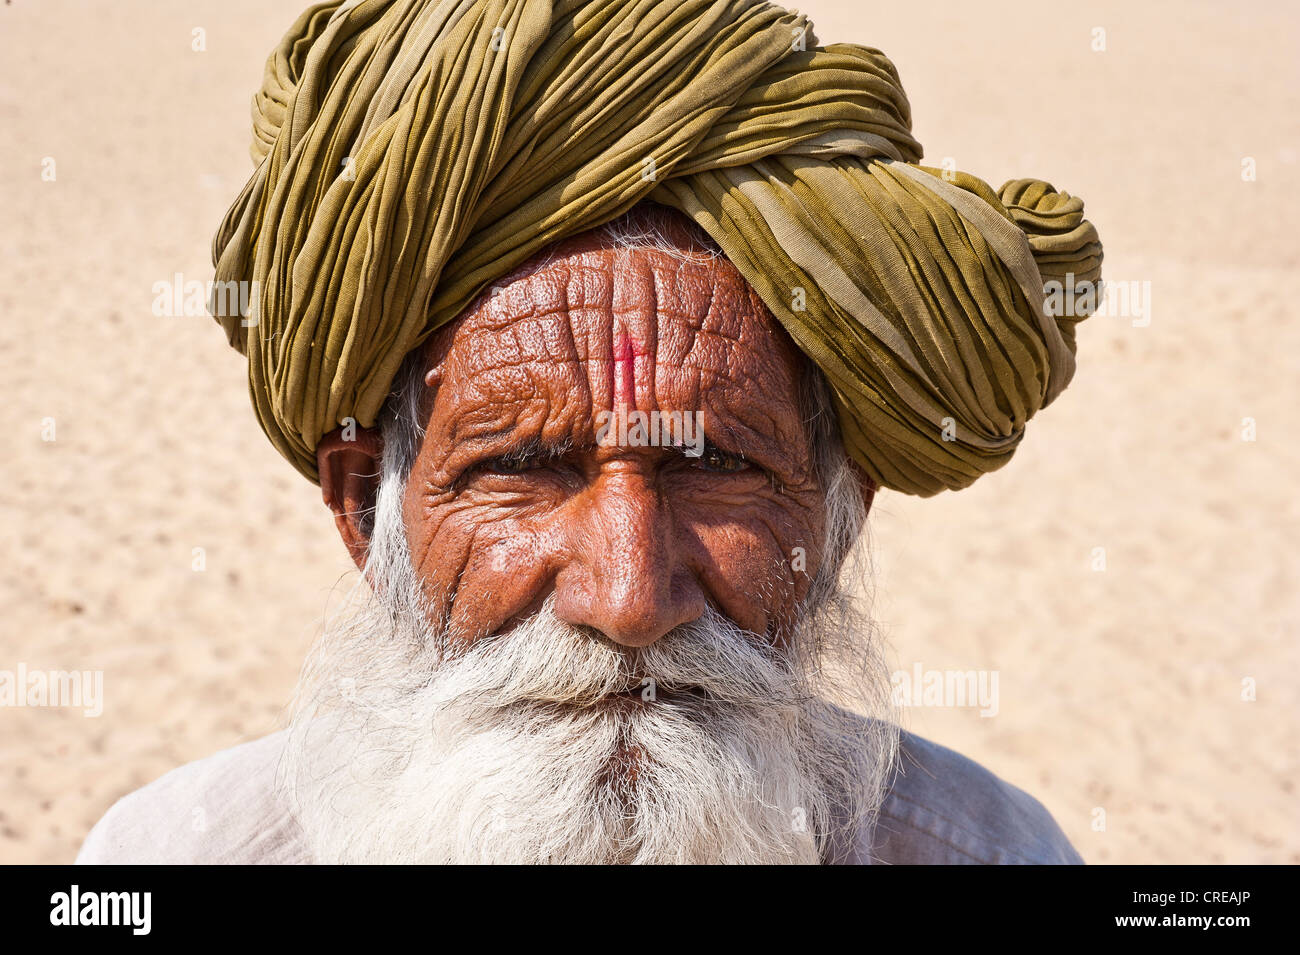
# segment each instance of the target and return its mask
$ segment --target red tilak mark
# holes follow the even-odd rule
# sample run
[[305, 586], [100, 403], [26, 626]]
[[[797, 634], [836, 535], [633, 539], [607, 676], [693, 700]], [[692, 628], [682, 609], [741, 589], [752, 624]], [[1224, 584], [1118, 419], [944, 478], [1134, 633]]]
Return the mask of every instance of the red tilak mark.
[[614, 382], [615, 386], [614, 407], [622, 406], [628, 409], [635, 409], [635, 363], [636, 353], [632, 340], [624, 333], [620, 333], [616, 342], [614, 355], [615, 369]]

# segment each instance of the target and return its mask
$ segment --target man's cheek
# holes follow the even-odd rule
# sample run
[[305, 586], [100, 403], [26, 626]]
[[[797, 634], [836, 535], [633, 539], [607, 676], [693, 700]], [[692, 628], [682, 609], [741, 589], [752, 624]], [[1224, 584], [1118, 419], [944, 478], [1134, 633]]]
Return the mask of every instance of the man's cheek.
[[[727, 497], [719, 495], [692, 501], [680, 510], [684, 525], [718, 557], [725, 555], [738, 564], [737, 571], [746, 566], [765, 568], [764, 581], [774, 574], [787, 580], [794, 580], [801, 571], [814, 572], [821, 530], [817, 509], [807, 502], [799, 501], [765, 486], [760, 491]], [[719, 522], [718, 515], [726, 515], [726, 521]]]
[[434, 610], [459, 632], [481, 636], [498, 630], [503, 624], [535, 603], [545, 566], [543, 537], [520, 522], [482, 513], [484, 508], [469, 506], [448, 515], [439, 515], [436, 532], [429, 537], [414, 567]]
[[443, 616], [451, 599], [457, 578], [461, 575], [472, 551], [473, 535], [465, 532], [461, 518], [454, 503], [444, 503], [434, 506], [425, 506], [415, 509], [414, 520], [408, 512], [407, 535], [412, 568], [435, 615]]
[[798, 603], [807, 591], [806, 575], [795, 570], [800, 537], [790, 528], [782, 528], [786, 533], [775, 531], [772, 525], [762, 521], [750, 523], [708, 527], [697, 532], [705, 555], [701, 563], [705, 571], [707, 588], [720, 602], [725, 613], [742, 626], [757, 631], [789, 628], [792, 624]]

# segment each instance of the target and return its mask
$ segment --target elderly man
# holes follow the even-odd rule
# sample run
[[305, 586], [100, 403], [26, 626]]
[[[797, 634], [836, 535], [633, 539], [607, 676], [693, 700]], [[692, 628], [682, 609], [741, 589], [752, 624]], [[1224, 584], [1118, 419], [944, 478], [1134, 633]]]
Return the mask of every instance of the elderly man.
[[1045, 309], [1044, 282], [1097, 280], [1101, 247], [1077, 200], [1030, 179], [993, 189], [971, 175], [922, 168], [897, 72], [877, 50], [817, 42], [805, 17], [750, 0], [363, 0], [312, 7], [272, 55], [254, 110], [256, 171], [216, 237], [217, 279], [257, 283], [248, 314], [219, 316], [233, 344], [248, 356], [252, 399], [269, 438], [320, 489], [366, 585], [328, 625], [304, 675], [289, 728], [177, 770], [118, 803], [88, 836], [85, 862], [1079, 862], [1076, 853], [1040, 804], [963, 757], [896, 728], [879, 644], [854, 599], [862, 584], [856, 544], [878, 487], [925, 495], [962, 487], [1009, 460], [1029, 417], [1063, 390], [1073, 372], [1074, 328]]

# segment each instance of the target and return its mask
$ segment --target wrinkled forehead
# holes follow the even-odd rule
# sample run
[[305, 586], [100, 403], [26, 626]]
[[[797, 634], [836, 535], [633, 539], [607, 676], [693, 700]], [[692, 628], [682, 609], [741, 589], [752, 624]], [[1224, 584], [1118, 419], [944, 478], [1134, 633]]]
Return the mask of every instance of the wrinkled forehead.
[[556, 244], [493, 284], [463, 314], [433, 337], [425, 356], [443, 384], [506, 377], [523, 386], [530, 367], [583, 365], [595, 404], [611, 404], [621, 398], [640, 407], [647, 401], [685, 406], [707, 402], [707, 391], [761, 388], [763, 401], [795, 404], [804, 360], [781, 326], [732, 263], [688, 230], [662, 220], [652, 241], [613, 237], [605, 230], [591, 231]]

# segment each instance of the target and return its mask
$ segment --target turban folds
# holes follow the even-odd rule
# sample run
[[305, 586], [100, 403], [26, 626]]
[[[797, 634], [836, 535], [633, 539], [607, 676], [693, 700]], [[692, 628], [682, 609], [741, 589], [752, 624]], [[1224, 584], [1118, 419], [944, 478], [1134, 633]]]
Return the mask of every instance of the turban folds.
[[846, 448], [878, 485], [922, 495], [963, 487], [1009, 460], [1030, 417], [1059, 394], [1074, 373], [1074, 316], [1054, 319], [1044, 309], [1044, 281], [1073, 273], [1076, 283], [1100, 277], [1101, 245], [1078, 200], [1038, 180], [1013, 180], [996, 191], [972, 175], [920, 167], [921, 148], [910, 132], [910, 109], [893, 64], [877, 50], [850, 44], [819, 45], [805, 16], [752, 0], [334, 0], [307, 9], [272, 53], [254, 106], [253, 175], [228, 213], [213, 243], [217, 282], [255, 282], [248, 314], [218, 315], [232, 345], [248, 356], [251, 395], [263, 428], [281, 453], [314, 481], [316, 443], [346, 419], [373, 426], [405, 356], [468, 306], [482, 289], [551, 243], [616, 218], [644, 198], [679, 209], [710, 234], [832, 386]]

